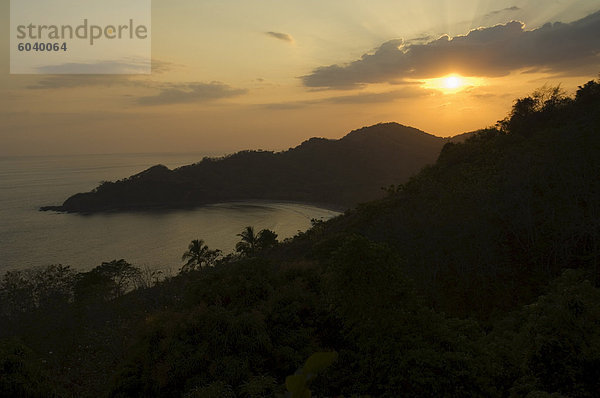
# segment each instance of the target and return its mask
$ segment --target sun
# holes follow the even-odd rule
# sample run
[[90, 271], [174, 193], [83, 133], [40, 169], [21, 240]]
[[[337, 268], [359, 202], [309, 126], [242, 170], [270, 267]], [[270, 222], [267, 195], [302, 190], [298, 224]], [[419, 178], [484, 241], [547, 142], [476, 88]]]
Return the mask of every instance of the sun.
[[456, 89], [462, 86], [464, 84], [463, 83], [460, 77], [455, 75], [451, 75], [451, 76], [446, 77], [443, 82], [444, 87], [448, 89]]
[[453, 94], [458, 93], [468, 88], [483, 85], [483, 79], [472, 77], [465, 77], [458, 74], [451, 74], [449, 75], [437, 78], [423, 80], [423, 86], [426, 88], [438, 90], [445, 94]]

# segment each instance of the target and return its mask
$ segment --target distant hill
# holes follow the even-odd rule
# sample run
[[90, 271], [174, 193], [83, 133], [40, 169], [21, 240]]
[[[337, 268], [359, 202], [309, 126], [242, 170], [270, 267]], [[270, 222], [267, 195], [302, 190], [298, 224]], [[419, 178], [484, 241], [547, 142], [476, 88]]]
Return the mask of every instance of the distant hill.
[[116, 182], [105, 182], [91, 192], [75, 194], [66, 200], [62, 206], [48, 206], [41, 209], [71, 212], [90, 212], [190, 207], [211, 203], [242, 200], [279, 200], [315, 203], [340, 208], [345, 208], [383, 196], [382, 187], [402, 183], [426, 165], [434, 162], [447, 140], [413, 128], [394, 123], [386, 123], [358, 129], [337, 140], [312, 138], [293, 148], [283, 152], [257, 151], [244, 151], [220, 158], [205, 158], [198, 163], [171, 170], [162, 165], [154, 166], [138, 174]]

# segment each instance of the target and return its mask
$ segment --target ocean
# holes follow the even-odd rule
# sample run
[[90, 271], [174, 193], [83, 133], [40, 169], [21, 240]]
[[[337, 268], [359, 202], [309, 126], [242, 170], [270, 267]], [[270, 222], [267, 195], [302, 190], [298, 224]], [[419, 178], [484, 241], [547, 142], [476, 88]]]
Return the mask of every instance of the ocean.
[[189, 210], [174, 210], [155, 212], [110, 213], [90, 215], [66, 214], [37, 211], [40, 206], [61, 204], [71, 194], [92, 190], [103, 180], [110, 181], [127, 177], [156, 164], [163, 164], [172, 168], [200, 161], [204, 154], [114, 154], [110, 155], [13, 157], [0, 157], [0, 275], [7, 271], [56, 264], [68, 265], [79, 271], [86, 271], [104, 262], [122, 258], [141, 268], [177, 270], [181, 265], [181, 256], [192, 239], [203, 239], [211, 249], [220, 249], [226, 254], [232, 252], [239, 239], [236, 235], [249, 225], [258, 230], [268, 228], [276, 232], [281, 241], [309, 228], [311, 219], [328, 219], [340, 213], [334, 211], [304, 204], [252, 202], [212, 204]]

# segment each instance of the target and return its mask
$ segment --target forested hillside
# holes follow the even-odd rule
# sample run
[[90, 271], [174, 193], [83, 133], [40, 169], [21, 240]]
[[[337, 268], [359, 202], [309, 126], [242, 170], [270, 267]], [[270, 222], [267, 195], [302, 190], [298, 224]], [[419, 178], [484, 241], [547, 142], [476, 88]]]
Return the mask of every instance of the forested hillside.
[[395, 187], [387, 199], [367, 204], [330, 223], [328, 231], [356, 232], [378, 242], [385, 242], [399, 252], [408, 264], [407, 273], [424, 284], [425, 290], [443, 294], [432, 298], [435, 305], [459, 315], [467, 315], [478, 312], [484, 317], [494, 310], [514, 308], [524, 297], [533, 298], [541, 292], [537, 288], [565, 268], [597, 267], [600, 226], [600, 112], [598, 106], [598, 84], [591, 82], [580, 88], [574, 100], [563, 96], [558, 88], [545, 88], [526, 98], [517, 100], [510, 116], [493, 128], [482, 130], [462, 144], [447, 143], [434, 166], [427, 167], [406, 184]]
[[280, 244], [270, 231], [242, 231], [238, 253], [222, 256], [197, 242], [191, 243], [181, 274], [166, 278], [144, 272], [123, 261], [108, 262], [85, 274], [63, 267], [6, 274], [1, 283], [0, 393], [11, 396], [216, 397], [310, 396], [329, 397], [596, 397], [600, 384], [600, 81], [589, 81], [571, 99], [548, 87], [516, 102], [508, 118], [460, 143], [446, 143], [436, 163], [415, 175], [407, 183], [390, 187], [386, 198], [359, 206], [328, 222], [315, 222], [312, 229]]
[[404, 182], [424, 166], [434, 162], [446, 140], [423, 132], [419, 130], [394, 123], [387, 123], [359, 129], [338, 140], [311, 138], [298, 146], [283, 152], [257, 151], [243, 151], [221, 158], [206, 158], [198, 163], [172, 170], [160, 164], [128, 178], [114, 182], [105, 182], [91, 192], [76, 194], [67, 199], [62, 206], [48, 206], [41, 209], [74, 212], [88, 212], [192, 207], [204, 204], [241, 200], [283, 200], [314, 203], [346, 209], [359, 203], [381, 197], [381, 187]]

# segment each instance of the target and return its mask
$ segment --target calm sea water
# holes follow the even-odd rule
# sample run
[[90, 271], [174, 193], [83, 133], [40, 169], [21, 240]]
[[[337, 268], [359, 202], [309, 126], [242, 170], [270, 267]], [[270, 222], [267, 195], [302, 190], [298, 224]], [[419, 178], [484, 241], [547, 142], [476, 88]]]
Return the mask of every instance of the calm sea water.
[[69, 265], [80, 270], [88, 270], [106, 261], [123, 258], [140, 267], [177, 269], [181, 265], [180, 258], [192, 239], [202, 238], [210, 247], [230, 253], [239, 239], [236, 235], [250, 224], [257, 229], [270, 228], [282, 239], [309, 228], [311, 218], [327, 219], [339, 214], [334, 211], [302, 204], [278, 203], [226, 203], [200, 207], [192, 210], [179, 210], [156, 213], [125, 213], [92, 215], [62, 214], [37, 211], [40, 206], [61, 204], [70, 194], [92, 190], [101, 180], [115, 180], [129, 176], [156, 164], [163, 164], [171, 168], [196, 162], [202, 158], [201, 154], [120, 154], [108, 155], [53, 157], [0, 157], [0, 274], [9, 270], [56, 264]]

